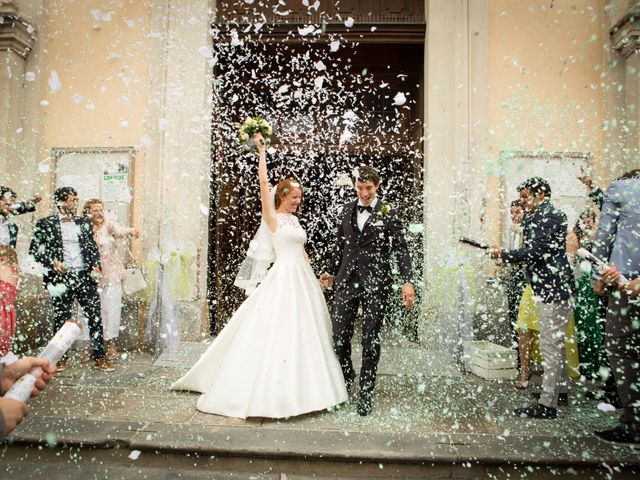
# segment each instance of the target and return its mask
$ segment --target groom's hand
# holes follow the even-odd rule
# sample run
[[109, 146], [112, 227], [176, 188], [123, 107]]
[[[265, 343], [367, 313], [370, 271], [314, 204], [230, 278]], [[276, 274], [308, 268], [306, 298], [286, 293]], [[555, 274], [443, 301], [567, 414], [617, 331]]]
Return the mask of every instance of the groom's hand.
[[411, 309], [413, 307], [415, 299], [415, 293], [414, 286], [410, 283], [405, 283], [402, 288], [402, 297], [403, 303], [407, 309]]
[[323, 273], [322, 273], [319, 280], [320, 284], [323, 289], [326, 289], [331, 287], [333, 283], [334, 277], [329, 274], [325, 272]]

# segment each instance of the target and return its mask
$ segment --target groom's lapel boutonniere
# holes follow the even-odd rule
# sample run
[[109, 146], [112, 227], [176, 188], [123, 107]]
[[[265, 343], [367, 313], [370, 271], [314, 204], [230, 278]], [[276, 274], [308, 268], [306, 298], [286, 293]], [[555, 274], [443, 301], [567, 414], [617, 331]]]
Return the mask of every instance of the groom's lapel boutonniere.
[[383, 203], [377, 211], [376, 210], [376, 215], [383, 216], [383, 217], [389, 215], [391, 211], [391, 206], [387, 203]]

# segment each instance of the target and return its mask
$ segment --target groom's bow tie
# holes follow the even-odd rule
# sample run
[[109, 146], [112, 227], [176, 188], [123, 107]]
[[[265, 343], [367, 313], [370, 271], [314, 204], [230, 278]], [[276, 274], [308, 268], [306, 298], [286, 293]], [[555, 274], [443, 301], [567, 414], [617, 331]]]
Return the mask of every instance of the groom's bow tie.
[[371, 206], [357, 205], [358, 212], [361, 213], [365, 211], [367, 211], [370, 213], [374, 212], [373, 211], [373, 207]]

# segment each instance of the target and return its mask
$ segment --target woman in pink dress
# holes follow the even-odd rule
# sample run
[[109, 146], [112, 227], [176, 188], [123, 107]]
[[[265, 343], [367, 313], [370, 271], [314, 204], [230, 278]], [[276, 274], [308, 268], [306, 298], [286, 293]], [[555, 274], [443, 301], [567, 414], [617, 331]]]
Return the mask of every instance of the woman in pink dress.
[[18, 293], [19, 269], [16, 253], [10, 246], [0, 246], [0, 359], [11, 352], [16, 328], [16, 311], [14, 303]]
[[116, 239], [122, 239], [130, 237], [139, 238], [139, 232], [132, 228], [125, 227], [114, 221], [105, 219], [103, 203], [97, 199], [92, 199], [87, 201], [83, 209], [83, 215], [89, 218], [93, 227], [94, 237], [99, 249], [102, 275], [100, 281], [101, 312], [104, 338], [107, 346], [107, 359], [113, 359], [117, 358], [116, 340], [120, 331], [122, 300], [122, 285], [125, 273], [125, 268], [116, 247]]

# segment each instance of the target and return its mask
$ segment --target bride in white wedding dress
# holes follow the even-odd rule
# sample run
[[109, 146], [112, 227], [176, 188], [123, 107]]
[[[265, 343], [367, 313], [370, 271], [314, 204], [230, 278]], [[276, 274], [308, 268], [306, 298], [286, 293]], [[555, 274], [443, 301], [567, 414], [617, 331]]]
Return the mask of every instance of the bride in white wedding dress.
[[333, 349], [329, 314], [322, 291], [304, 250], [306, 235], [295, 214], [302, 200], [301, 185], [292, 179], [281, 180], [275, 190], [275, 203], [269, 192], [264, 142], [258, 133], [255, 137], [259, 152], [259, 175], [262, 206], [262, 220], [266, 227], [263, 234], [269, 236], [275, 255], [275, 261], [260, 284], [236, 311], [228, 323], [189, 372], [172, 385], [172, 389], [202, 392], [197, 402], [198, 411], [238, 418], [256, 417], [283, 418], [325, 409], [346, 401], [348, 397], [342, 372]]

